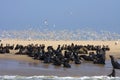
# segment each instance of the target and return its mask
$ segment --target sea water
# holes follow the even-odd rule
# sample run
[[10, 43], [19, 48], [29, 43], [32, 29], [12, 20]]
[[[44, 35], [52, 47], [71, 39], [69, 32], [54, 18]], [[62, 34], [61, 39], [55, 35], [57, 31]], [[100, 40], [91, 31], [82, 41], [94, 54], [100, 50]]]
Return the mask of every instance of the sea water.
[[120, 77], [115, 77], [101, 76], [94, 76], [90, 77], [86, 76], [82, 77], [65, 77], [51, 76], [31, 76], [27, 77], [23, 76], [13, 76], [3, 75], [5, 76], [0, 76], [0, 80], [120, 80]]

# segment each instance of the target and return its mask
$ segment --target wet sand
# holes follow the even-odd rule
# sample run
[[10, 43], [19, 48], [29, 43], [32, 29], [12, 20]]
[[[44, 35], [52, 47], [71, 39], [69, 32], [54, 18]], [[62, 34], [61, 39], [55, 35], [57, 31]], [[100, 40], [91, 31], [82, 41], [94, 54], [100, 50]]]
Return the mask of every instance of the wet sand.
[[[1, 42], [5, 45], [6, 44], [18, 44], [18, 43], [23, 45], [32, 44], [30, 43], [39, 44], [45, 44], [46, 46], [51, 45], [55, 48], [56, 48], [58, 44], [72, 44], [70, 43], [85, 45], [89, 44], [98, 45], [108, 45], [110, 47], [110, 51], [107, 52], [106, 56], [107, 60], [106, 61], [106, 65], [101, 65], [93, 64], [92, 62], [88, 62], [84, 61], [79, 65], [75, 65], [74, 63], [71, 63], [71, 68], [69, 69], [66, 68], [53, 66], [52, 64], [45, 64], [38, 60], [34, 60], [31, 58], [25, 55], [14, 55], [15, 52], [18, 52], [13, 50], [12, 49], [11, 54], [0, 54], [0, 75], [13, 75], [30, 76], [38, 75], [52, 76], [50, 75], [59, 76], [95, 76], [108, 75], [112, 70], [112, 66], [109, 57], [109, 55], [113, 55], [117, 58], [120, 58], [120, 45], [119, 41], [117, 45], [115, 45], [115, 42], [117, 41], [33, 41], [15, 40], [4, 40]], [[120, 76], [120, 72], [119, 70], [115, 70], [117, 71], [117, 76]], [[119, 61], [120, 63], [120, 60], [118, 60]]]
[[[40, 63], [27, 62], [12, 60], [1, 59], [0, 62], [0, 75], [13, 75], [28, 76], [36, 76], [34, 75], [38, 76], [42, 75], [47, 76], [70, 76], [74, 77], [89, 76], [99, 76], [104, 75], [104, 76], [109, 74], [109, 72], [110, 74], [112, 70], [112, 66], [110, 62], [111, 61], [106, 61], [106, 65], [102, 65], [94, 64], [90, 62], [83, 62], [82, 64], [78, 65], [73, 64], [72, 62], [71, 67], [70, 69], [66, 68], [53, 66], [52, 64], [46, 64], [39, 62]], [[120, 76], [120, 71], [118, 70], [115, 71], [117, 72], [116, 75], [119, 76]], [[120, 60], [119, 61], [120, 63]]]

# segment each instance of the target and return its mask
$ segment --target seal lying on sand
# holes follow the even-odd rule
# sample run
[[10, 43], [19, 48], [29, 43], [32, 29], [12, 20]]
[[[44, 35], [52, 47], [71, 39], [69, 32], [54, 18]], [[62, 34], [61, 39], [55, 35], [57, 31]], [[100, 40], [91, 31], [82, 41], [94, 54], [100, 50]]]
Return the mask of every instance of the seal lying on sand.
[[107, 76], [111, 77], [115, 77], [116, 75], [115, 69], [113, 67], [112, 73]]
[[120, 63], [116, 62], [118, 61], [116, 60], [115, 59], [112, 55], [110, 55], [111, 61], [113, 68], [118, 69], [120, 69]]

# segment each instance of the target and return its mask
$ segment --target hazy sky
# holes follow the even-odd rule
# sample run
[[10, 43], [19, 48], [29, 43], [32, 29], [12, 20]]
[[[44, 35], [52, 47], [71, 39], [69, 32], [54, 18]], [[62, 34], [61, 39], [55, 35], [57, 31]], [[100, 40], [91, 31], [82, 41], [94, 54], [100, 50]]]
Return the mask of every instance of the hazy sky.
[[61, 29], [73, 29], [71, 30], [78, 29], [83, 29], [84, 27], [89, 28], [91, 28], [95, 30], [105, 30], [115, 32], [119, 32], [120, 30], [120, 0], [0, 0], [0, 28], [9, 30], [10, 29], [23, 29], [31, 25], [31, 26], [44, 28], [46, 26], [50, 28]]

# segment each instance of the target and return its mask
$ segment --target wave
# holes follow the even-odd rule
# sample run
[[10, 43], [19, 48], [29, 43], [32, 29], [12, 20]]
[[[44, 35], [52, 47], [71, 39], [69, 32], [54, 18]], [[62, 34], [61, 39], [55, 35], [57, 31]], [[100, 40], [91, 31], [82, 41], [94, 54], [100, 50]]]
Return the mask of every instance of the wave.
[[27, 77], [23, 76], [13, 76], [3, 75], [5, 76], [0, 76], [0, 80], [120, 80], [120, 77], [115, 77], [101, 76], [94, 76], [90, 77], [86, 76], [82, 77], [65, 77], [51, 76], [31, 76]]

